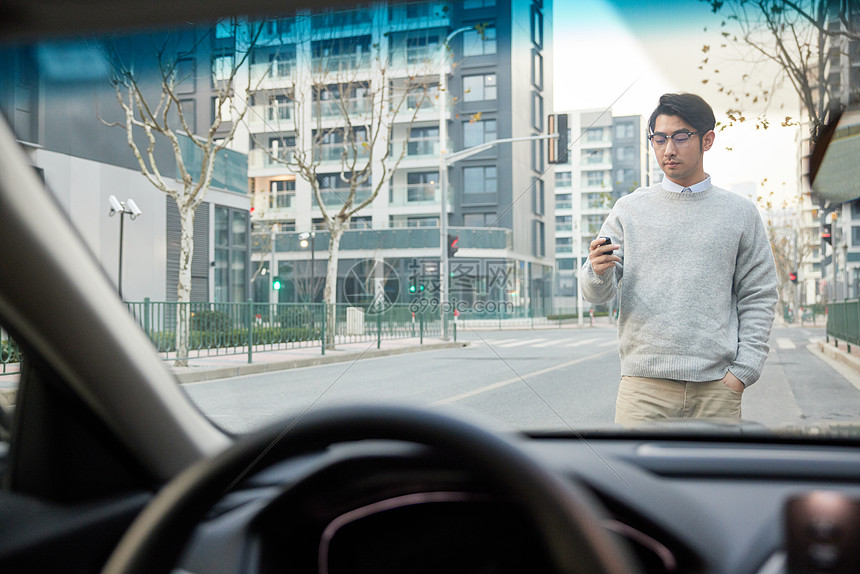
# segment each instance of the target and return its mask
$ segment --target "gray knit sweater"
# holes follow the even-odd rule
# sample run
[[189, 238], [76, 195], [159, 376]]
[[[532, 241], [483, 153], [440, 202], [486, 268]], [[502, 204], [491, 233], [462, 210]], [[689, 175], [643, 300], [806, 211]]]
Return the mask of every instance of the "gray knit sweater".
[[616, 253], [623, 261], [599, 277], [586, 260], [581, 272], [584, 297], [593, 303], [607, 302], [620, 291], [620, 310], [618, 328], [622, 375], [693, 381], [719, 380], [729, 371], [749, 387], [759, 378], [769, 350], [768, 344], [777, 300], [777, 281], [772, 252], [761, 217], [752, 202], [716, 186], [698, 193], [667, 192], [659, 184], [620, 198], [599, 232], [622, 246]]

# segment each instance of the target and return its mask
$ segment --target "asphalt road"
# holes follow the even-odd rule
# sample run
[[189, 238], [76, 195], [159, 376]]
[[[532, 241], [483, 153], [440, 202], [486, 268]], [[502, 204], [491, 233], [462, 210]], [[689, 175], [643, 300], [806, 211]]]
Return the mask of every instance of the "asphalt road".
[[[432, 407], [466, 409], [503, 426], [532, 430], [566, 430], [611, 426], [620, 370], [615, 328], [601, 328], [492, 331], [461, 331], [458, 338], [470, 342], [469, 347], [407, 354], [182, 385], [206, 414], [229, 431], [242, 432], [284, 416], [323, 406], [359, 402], [397, 401]], [[818, 352], [814, 343], [825, 336], [823, 328], [777, 328], [771, 337], [772, 350], [761, 379], [744, 393], [744, 418], [770, 426], [808, 422], [853, 420], [860, 411], [860, 376], [836, 367]]]

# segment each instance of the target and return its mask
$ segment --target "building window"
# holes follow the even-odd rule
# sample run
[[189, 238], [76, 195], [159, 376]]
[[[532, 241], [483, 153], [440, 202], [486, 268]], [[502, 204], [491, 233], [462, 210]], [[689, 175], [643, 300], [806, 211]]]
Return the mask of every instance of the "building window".
[[555, 199], [555, 209], [572, 209], [572, 193], [562, 193], [560, 194], [556, 194]]
[[539, 139], [532, 142], [532, 169], [537, 172], [542, 173], [544, 172], [544, 157], [545, 143]]
[[407, 217], [407, 227], [439, 227], [439, 217]]
[[584, 174], [585, 186], [590, 187], [604, 187], [605, 183], [605, 171], [591, 171]]
[[494, 225], [496, 221], [496, 213], [469, 213], [463, 215], [463, 225], [466, 227], [490, 227]]
[[542, 48], [543, 46], [543, 16], [540, 8], [532, 4], [531, 9], [531, 40], [537, 47]]
[[467, 10], [470, 9], [475, 9], [491, 7], [496, 7], [496, 0], [463, 0], [462, 8]]
[[533, 248], [532, 253], [536, 256], [544, 256], [546, 252], [545, 237], [545, 224], [541, 221], [535, 220], [533, 223], [533, 243], [532, 241]]
[[185, 57], [177, 59], [175, 70], [176, 94], [187, 94], [194, 93], [196, 89], [196, 64], [194, 59], [189, 57]]
[[630, 139], [634, 138], [634, 125], [631, 123], [620, 123], [615, 125], [615, 135], [616, 139]]
[[496, 120], [482, 120], [473, 122], [464, 122], [463, 127], [463, 142], [464, 148], [468, 148], [497, 139], [496, 130]]
[[480, 101], [496, 100], [497, 96], [496, 81], [496, 74], [487, 74], [485, 75], [464, 76], [463, 81], [463, 100], [467, 102]]
[[630, 168], [624, 168], [616, 170], [616, 185], [633, 185], [637, 182], [634, 181], [635, 177], [635, 171]]
[[[406, 44], [407, 64], [415, 64], [428, 61], [438, 52], [440, 40], [438, 34], [424, 34], [420, 35], [412, 34], [407, 38]], [[423, 5], [428, 8], [430, 6]], [[411, 4], [407, 9], [412, 6]]]
[[464, 183], [463, 192], [466, 194], [484, 194], [497, 192], [497, 170], [495, 166], [486, 166], [484, 167], [468, 167], [463, 169], [463, 175]]
[[537, 50], [532, 50], [532, 84], [539, 89], [543, 89], [543, 58], [541, 53]]
[[565, 172], [555, 172], [555, 188], [564, 187], [572, 187], [572, 176], [571, 172], [563, 171]]
[[349, 228], [352, 229], [372, 229], [372, 218], [369, 216], [354, 216], [350, 219]]
[[407, 202], [417, 202], [434, 201], [436, 198], [436, 193], [438, 177], [438, 171], [432, 172], [415, 172], [407, 174]]
[[604, 139], [604, 128], [600, 127], [584, 128], [583, 130], [586, 141], [591, 142], [602, 142]]
[[215, 206], [216, 231], [215, 236], [215, 265], [214, 290], [216, 302], [241, 302], [246, 300], [248, 296], [248, 230], [249, 220], [247, 211], [220, 206]]
[[545, 211], [545, 195], [544, 191], [545, 189], [543, 180], [537, 178], [533, 178], [532, 185], [532, 203], [533, 213], [539, 215], [543, 215]]
[[[860, 200], [856, 200], [851, 203], [851, 219], [856, 220], [860, 219]], [[814, 213], [812, 217], [817, 217]]]
[[229, 55], [214, 56], [212, 60], [212, 66], [213, 82], [219, 82], [229, 80], [235, 64], [235, 59], [233, 54], [227, 54]]
[[631, 161], [635, 159], [635, 148], [632, 146], [622, 146], [617, 148], [616, 152], [616, 156], [617, 160], [622, 161]]
[[437, 155], [439, 143], [439, 127], [413, 127], [409, 133], [409, 138], [407, 144], [407, 155], [412, 156], [418, 156]]
[[279, 180], [270, 182], [270, 188], [269, 207], [276, 208], [292, 208], [295, 197], [295, 193], [296, 187], [295, 180]]
[[543, 115], [544, 109], [542, 96], [538, 93], [534, 91], [532, 101], [532, 117], [533, 127], [539, 131], [543, 131]]
[[474, 56], [491, 55], [496, 53], [496, 31], [495, 27], [485, 27], [483, 36], [473, 29], [464, 34], [463, 53], [464, 57]]
[[211, 119], [213, 123], [217, 119], [223, 122], [228, 122], [232, 121], [232, 107], [231, 98], [227, 97], [219, 104], [220, 97], [213, 97], [212, 102]]
[[852, 245], [856, 246], [860, 246], [860, 227], [856, 226], [852, 226]]

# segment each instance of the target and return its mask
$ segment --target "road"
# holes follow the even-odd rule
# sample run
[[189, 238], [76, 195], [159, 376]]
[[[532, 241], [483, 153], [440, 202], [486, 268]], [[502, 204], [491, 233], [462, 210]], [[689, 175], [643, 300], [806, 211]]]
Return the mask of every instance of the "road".
[[[564, 430], [603, 427], [612, 423], [620, 369], [615, 328], [612, 327], [460, 332], [458, 339], [471, 342], [468, 347], [385, 357], [189, 384], [183, 386], [204, 412], [227, 430], [242, 432], [291, 413], [298, 414], [309, 408], [363, 401], [395, 401], [439, 408], [470, 409], [489, 420], [526, 430]], [[860, 411], [860, 376], [834, 364], [819, 353], [815, 343], [824, 337], [824, 328], [776, 328], [771, 339], [772, 349], [760, 381], [745, 391], [743, 418], [770, 426], [808, 422], [853, 420]]]

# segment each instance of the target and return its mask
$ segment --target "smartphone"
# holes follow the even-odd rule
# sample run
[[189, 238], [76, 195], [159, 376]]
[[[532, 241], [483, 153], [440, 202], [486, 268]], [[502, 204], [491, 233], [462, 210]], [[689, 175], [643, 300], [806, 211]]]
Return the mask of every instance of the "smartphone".
[[[600, 236], [597, 238], [602, 239], [600, 238], [604, 239], [603, 243], [598, 246], [598, 248], [604, 246], [610, 245], [612, 242], [610, 237], [606, 236]], [[611, 250], [606, 250], [608, 251], [603, 251], [602, 254], [606, 254], [611, 253]]]

